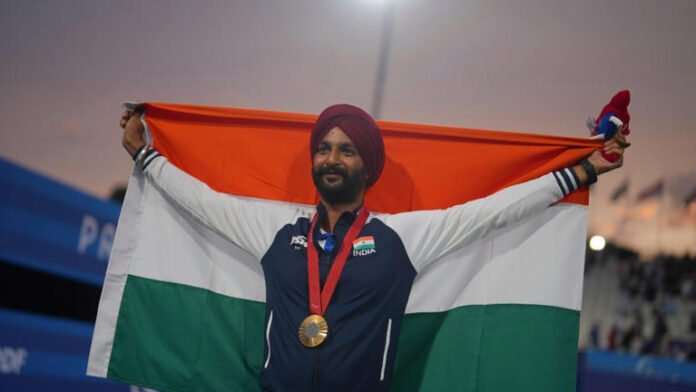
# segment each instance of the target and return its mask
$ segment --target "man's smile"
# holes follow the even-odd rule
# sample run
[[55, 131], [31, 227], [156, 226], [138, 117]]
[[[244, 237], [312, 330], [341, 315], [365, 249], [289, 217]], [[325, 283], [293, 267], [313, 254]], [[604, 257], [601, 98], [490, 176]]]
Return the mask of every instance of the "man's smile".
[[332, 184], [338, 182], [344, 178], [342, 174], [334, 173], [327, 173], [323, 175], [323, 177], [327, 183]]

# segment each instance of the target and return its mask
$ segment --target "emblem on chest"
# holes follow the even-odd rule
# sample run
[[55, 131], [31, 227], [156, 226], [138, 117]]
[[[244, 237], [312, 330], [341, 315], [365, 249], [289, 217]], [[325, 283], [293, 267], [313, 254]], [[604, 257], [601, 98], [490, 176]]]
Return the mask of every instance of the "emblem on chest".
[[301, 236], [294, 236], [291, 238], [290, 245], [294, 247], [297, 251], [303, 248], [307, 248], [307, 238], [304, 236], [299, 235]]
[[374, 237], [372, 236], [364, 236], [360, 237], [353, 241], [353, 248], [352, 255], [353, 257], [370, 255], [371, 254], [376, 253]]

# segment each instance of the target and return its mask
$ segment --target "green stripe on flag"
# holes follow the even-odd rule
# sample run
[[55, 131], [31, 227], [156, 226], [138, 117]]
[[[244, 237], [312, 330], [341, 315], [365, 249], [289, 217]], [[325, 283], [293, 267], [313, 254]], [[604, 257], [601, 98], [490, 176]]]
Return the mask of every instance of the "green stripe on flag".
[[252, 391], [258, 389], [258, 375], [261, 365], [264, 347], [264, 303], [226, 297], [207, 290], [184, 285], [157, 281], [130, 275], [127, 279], [117, 323], [112, 353], [107, 378], [173, 392], [194, 391]]
[[[579, 312], [550, 306], [506, 304], [465, 306], [447, 312], [407, 314], [403, 324], [395, 367], [392, 391], [428, 390], [485, 391], [575, 391], [576, 360]], [[196, 391], [258, 391], [258, 374], [261, 368], [264, 346], [264, 303], [232, 298], [194, 287], [129, 276], [125, 288], [118, 319], [108, 374], [109, 378], [171, 392]]]
[[402, 328], [395, 367], [392, 390], [399, 391], [422, 390], [437, 391], [443, 390], [460, 391], [575, 391], [579, 312], [550, 306], [510, 304], [496, 305], [476, 305], [460, 307], [448, 312], [434, 313], [417, 313], [407, 315]]

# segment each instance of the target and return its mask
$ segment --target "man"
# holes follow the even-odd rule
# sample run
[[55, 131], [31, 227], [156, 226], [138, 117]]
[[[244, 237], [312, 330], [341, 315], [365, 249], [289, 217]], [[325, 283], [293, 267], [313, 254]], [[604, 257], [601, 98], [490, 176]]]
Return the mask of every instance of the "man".
[[[445, 210], [412, 212], [392, 215], [370, 214], [363, 204], [364, 193], [379, 179], [385, 160], [384, 146], [379, 129], [371, 117], [359, 108], [348, 105], [335, 105], [324, 110], [315, 123], [310, 140], [313, 180], [322, 200], [316, 208], [289, 207], [275, 203], [216, 193], [200, 182], [177, 169], [144, 142], [142, 121], [126, 112], [121, 119], [121, 126], [125, 128], [123, 144], [147, 178], [201, 222], [259, 259], [263, 267], [266, 286], [265, 351], [259, 384], [263, 390], [388, 390], [401, 326], [408, 297], [416, 274], [429, 264], [466, 245], [483, 238], [489, 233], [534, 215], [581, 186], [594, 181], [597, 175], [621, 166], [622, 159], [614, 163], [605, 161], [597, 151], [583, 163], [504, 190], [485, 198]], [[603, 150], [623, 156], [622, 141], [609, 141]]]

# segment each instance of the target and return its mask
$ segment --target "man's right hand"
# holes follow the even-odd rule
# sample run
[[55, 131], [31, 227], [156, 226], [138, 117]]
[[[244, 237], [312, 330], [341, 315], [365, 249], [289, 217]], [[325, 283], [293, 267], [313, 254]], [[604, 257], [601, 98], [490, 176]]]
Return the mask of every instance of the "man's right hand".
[[122, 138], [122, 144], [131, 157], [133, 157], [137, 150], [146, 143], [143, 136], [144, 132], [144, 126], [141, 121], [140, 114], [127, 109], [122, 115], [120, 119], [120, 126], [124, 131]]

